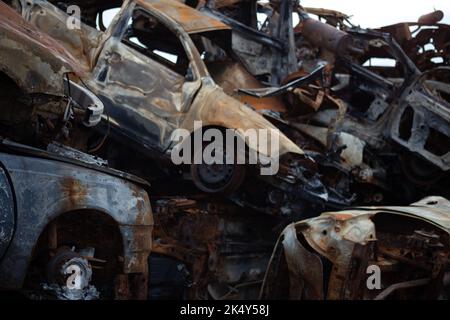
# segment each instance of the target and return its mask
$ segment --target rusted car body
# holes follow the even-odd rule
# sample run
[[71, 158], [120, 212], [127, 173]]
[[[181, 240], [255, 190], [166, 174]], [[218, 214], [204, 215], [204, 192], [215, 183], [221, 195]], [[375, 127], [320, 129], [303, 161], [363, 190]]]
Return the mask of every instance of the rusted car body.
[[[450, 250], [449, 234], [450, 202], [442, 197], [429, 197], [406, 207], [371, 207], [350, 209], [345, 211], [324, 213], [319, 217], [289, 225], [280, 236], [269, 265], [261, 293], [262, 299], [292, 299], [296, 300], [345, 299], [430, 299], [447, 298], [450, 282], [449, 266], [448, 262]], [[377, 279], [369, 278], [376, 273]]]
[[[244, 74], [253, 72], [244, 62], [245, 70], [227, 71], [225, 79], [234, 79], [225, 83], [229, 91], [238, 91], [241, 97], [247, 95], [257, 100], [258, 109], [318, 163], [324, 176], [323, 181], [328, 188], [349, 200], [354, 193], [354, 203], [379, 203], [383, 201], [406, 204], [424, 197], [428, 192], [448, 196], [446, 187], [433, 188], [438, 180], [443, 185], [448, 185], [449, 127], [448, 116], [449, 70], [441, 67], [422, 73], [395, 40], [387, 33], [359, 28], [347, 23], [344, 31], [311, 18], [308, 14], [308, 10], [337, 26], [346, 22], [345, 15], [324, 10], [304, 9], [292, 2], [290, 11], [299, 15], [300, 23], [294, 28], [297, 69], [280, 83], [280, 87], [264, 87], [258, 74], [251, 74], [260, 80], [259, 86], [250, 81], [235, 81]], [[241, 60], [249, 60], [245, 55], [241, 55], [235, 40], [242, 37], [263, 39], [271, 29], [275, 29], [281, 24], [286, 28], [293, 22], [288, 18], [272, 21], [269, 17], [264, 26], [241, 25], [254, 19], [244, 17], [256, 17], [256, 13], [271, 11], [270, 16], [282, 17], [278, 2], [262, 3], [252, 1], [251, 9], [236, 11], [228, 9], [233, 7], [248, 8], [240, 3], [234, 2], [227, 7], [210, 2], [212, 9], [208, 7], [202, 10], [230, 24], [233, 28], [233, 48]], [[396, 62], [394, 67], [379, 67], [371, 65], [372, 58], [389, 58]], [[404, 191], [400, 197], [392, 199], [392, 191], [400, 188]], [[255, 41], [246, 41], [247, 46], [256, 48]], [[292, 42], [285, 41], [285, 47], [292, 46]], [[246, 82], [250, 84], [250, 89], [244, 88]]]
[[[229, 28], [218, 21], [206, 17], [177, 2], [147, 1], [125, 2], [119, 14], [104, 34], [83, 23], [81, 33], [57, 33], [55, 26], [64, 26], [68, 15], [46, 1], [34, 1], [28, 5], [23, 14], [31, 22], [69, 50], [72, 42], [80, 41], [86, 46], [81, 50], [71, 50], [82, 66], [91, 72], [88, 83], [100, 96], [115, 106], [108, 109], [112, 124], [121, 124], [129, 138], [136, 140], [141, 144], [142, 135], [148, 137], [148, 144], [159, 151], [166, 151], [171, 144], [170, 135], [174, 128], [186, 128], [193, 132], [193, 120], [202, 120], [205, 126], [222, 126], [226, 128], [265, 128], [272, 127], [263, 118], [256, 115], [233, 99], [224, 95], [219, 88], [212, 83], [200, 83], [208, 80], [208, 73], [188, 35], [206, 32], [226, 32]], [[155, 65], [154, 61], [124, 45], [120, 38], [125, 30], [135, 6], [154, 14], [165, 23], [170, 25], [171, 31], [181, 33], [180, 45], [182, 44], [192, 69], [194, 80], [186, 81], [184, 76], [165, 68], [163, 64]], [[133, 126], [126, 126], [130, 121], [118, 119], [115, 113], [121, 112], [138, 112], [143, 104], [148, 104], [148, 114], [153, 110], [156, 123], [158, 117], [174, 120], [159, 127], [148, 119], [149, 123], [142, 126], [147, 132], [133, 133]], [[301, 153], [298, 147], [294, 146], [287, 138], [281, 136], [280, 151], [281, 155], [287, 152]], [[161, 74], [156, 75], [161, 83], [149, 82], [153, 79], [150, 72], [156, 67]], [[123, 67], [135, 76], [122, 79], [115, 79], [122, 76]], [[119, 88], [122, 90], [120, 96], [126, 101], [114, 101], [120, 98], [113, 95]], [[194, 94], [202, 97], [201, 101], [191, 98]], [[205, 99], [210, 95], [214, 96], [214, 103]], [[41, 17], [38, 13], [39, 10], [45, 10], [46, 15]], [[124, 90], [129, 90], [129, 100], [125, 98]], [[140, 71], [132, 73], [133, 67]], [[128, 106], [132, 102], [138, 105]], [[140, 100], [138, 92], [143, 96]], [[219, 114], [228, 111], [226, 115]], [[221, 107], [217, 103], [226, 105]]]
[[450, 29], [450, 25], [441, 23], [438, 21], [430, 21], [424, 20], [421, 22], [411, 22], [399, 23], [377, 29], [382, 32], [391, 34], [401, 46], [408, 56], [411, 58], [421, 71], [426, 71], [441, 66], [450, 66], [450, 38], [449, 33]]
[[[241, 187], [229, 195], [218, 194], [211, 196], [196, 190], [190, 184], [185, 187], [179, 174], [169, 180], [165, 172], [170, 165], [165, 162], [158, 167], [152, 163], [151, 158], [168, 158], [172, 145], [171, 132], [178, 127], [192, 131], [193, 120], [201, 120], [206, 127], [229, 128], [241, 131], [248, 129], [277, 129], [269, 121], [216, 84], [206, 40], [230, 42], [230, 28], [221, 22], [180, 3], [172, 1], [127, 1], [123, 4], [116, 2], [98, 4], [77, 2], [83, 10], [81, 28], [67, 32], [66, 24], [68, 17], [61, 3], [59, 8], [46, 1], [27, 1], [21, 9], [23, 17], [70, 52], [88, 73], [80, 80], [91, 90], [96, 93], [105, 105], [105, 114], [96, 134], [102, 139], [87, 149], [95, 149], [114, 167], [152, 179], [155, 213], [155, 229], [149, 271], [151, 298], [174, 296], [174, 288], [191, 298], [256, 298], [273, 245], [275, 233], [270, 230], [280, 230], [289, 221], [295, 220], [305, 212], [321, 211], [326, 203], [327, 192], [316, 175], [313, 161], [304, 156], [303, 151], [283, 134], [279, 134], [280, 175], [272, 177], [254, 179], [256, 174], [249, 170]], [[163, 61], [152, 53], [146, 55], [136, 46], [146, 41], [131, 42], [123, 38], [129, 35], [128, 22], [141, 15], [156, 18], [166, 29], [156, 35], [154, 44], [160, 46], [159, 51], [178, 56], [180, 64]], [[113, 7], [120, 9], [110, 26], [96, 26], [97, 12]], [[180, 195], [190, 198], [188, 205], [179, 200]], [[179, 68], [184, 62], [185, 72], [180, 75]]]
[[[448, 185], [448, 162], [450, 137], [449, 133], [448, 94], [450, 90], [448, 83], [449, 69], [445, 67], [435, 68], [422, 73], [390, 34], [352, 27], [341, 33], [350, 37], [346, 50], [340, 52], [322, 47], [322, 53], [318, 56], [334, 64], [335, 81], [331, 82], [330, 88], [331, 94], [346, 103], [346, 115], [342, 117], [341, 131], [355, 136], [365, 144], [368, 151], [376, 156], [378, 164], [366, 162], [372, 169], [371, 179], [390, 184], [385, 178], [394, 174], [395, 169], [389, 166], [389, 161], [397, 161], [397, 166], [402, 168], [400, 174], [413, 183], [412, 188], [404, 188], [411, 196], [410, 201], [426, 195], [425, 186], [431, 187], [438, 180], [444, 185]], [[340, 113], [335, 110], [335, 116], [331, 116], [332, 111], [321, 109], [312, 118], [329, 127]], [[392, 67], [371, 66], [372, 59], [384, 59], [388, 58], [395, 62]], [[447, 196], [445, 187], [433, 189], [432, 193]], [[382, 155], [387, 152], [398, 154], [397, 158], [388, 160]], [[311, 43], [315, 43], [310, 34], [301, 35]], [[333, 52], [332, 58], [325, 58], [329, 54], [323, 52]], [[330, 117], [323, 122], [325, 113], [329, 113]], [[311, 20], [306, 17], [305, 23]], [[383, 174], [383, 168], [387, 169]]]
[[[441, 10], [437, 10], [430, 13], [422, 15], [416, 22], [402, 22], [374, 29], [378, 31], [391, 34], [409, 57], [421, 71], [426, 71], [441, 66], [449, 66], [450, 42], [449, 33], [450, 25], [439, 22], [444, 18], [444, 14]], [[350, 17], [344, 13], [328, 9], [314, 8], [303, 8], [307, 13], [315, 15], [321, 20], [332, 26], [344, 31], [355, 26], [351, 21]]]
[[74, 79], [85, 72], [77, 62], [75, 57], [47, 35], [41, 32], [21, 18], [19, 14], [2, 2], [0, 2], [0, 85], [1, 131], [2, 135], [10, 137], [17, 141], [32, 143], [56, 140], [63, 142], [74, 138], [75, 132], [95, 126], [100, 122], [103, 111], [103, 104], [93, 93], [76, 83]]
[[[82, 22], [79, 29], [73, 32], [66, 32], [67, 13], [48, 2], [35, 0], [22, 3], [22, 16], [57, 41], [75, 56], [84, 69], [88, 69], [88, 75], [82, 79], [91, 90], [97, 94], [105, 105], [104, 131], [118, 143], [104, 145], [117, 150], [117, 145], [123, 145], [146, 157], [165, 161], [170, 160], [170, 154], [175, 144], [172, 135], [175, 129], [184, 129], [194, 134], [194, 121], [201, 121], [203, 128], [230, 129], [235, 130], [236, 135], [245, 141], [244, 131], [251, 129], [270, 129], [279, 143], [279, 147], [266, 150], [259, 146], [246, 145], [250, 151], [275, 162], [280, 161], [283, 168], [278, 176], [256, 176], [269, 189], [282, 192], [286, 200], [275, 204], [259, 201], [252, 195], [245, 184], [243, 166], [234, 165], [209, 176], [209, 169], [198, 169], [192, 164], [190, 174], [193, 181], [202, 191], [228, 193], [235, 202], [269, 213], [277, 213], [284, 204], [293, 212], [293, 203], [307, 199], [322, 206], [329, 195], [314, 171], [314, 164], [295, 143], [278, 131], [276, 127], [250, 107], [227, 94], [212, 79], [195, 42], [206, 39], [227, 39], [231, 36], [229, 27], [218, 20], [197, 11], [177, 1], [125, 1], [110, 25], [102, 32]], [[139, 28], [139, 20], [143, 18], [157, 21], [157, 28]], [[219, 188], [212, 188], [210, 180], [217, 180], [216, 175], [224, 175]], [[138, 165], [136, 172], [143, 176], [149, 166]], [[131, 161], [126, 161], [123, 170], [130, 170]], [[248, 175], [255, 177], [254, 170], [249, 170]], [[168, 55], [176, 58], [175, 62], [169, 61]], [[241, 186], [249, 192], [237, 191]], [[86, 20], [91, 22], [88, 10]], [[299, 165], [302, 161], [308, 164]], [[112, 150], [102, 150], [107, 153]]]
[[[1, 139], [0, 147], [0, 289], [5, 290], [21, 290], [35, 298], [40, 296], [63, 299], [94, 299], [98, 298], [147, 299], [147, 261], [152, 244], [153, 215], [146, 189], [148, 185], [144, 180], [100, 165], [97, 160], [76, 150], [67, 149], [60, 145], [53, 145], [55, 152], [47, 152]], [[80, 283], [72, 288], [69, 281]], [[77, 269], [76, 278], [71, 277]]]
[[[233, 50], [247, 70], [260, 81], [273, 86], [278, 86], [285, 80], [287, 76], [298, 70], [298, 61], [296, 55], [294, 32], [292, 27], [293, 23], [294, 1], [276, 1], [275, 7], [270, 4], [261, 4], [255, 0], [250, 1], [208, 1], [198, 4], [199, 10], [224, 22], [233, 29], [232, 42]], [[258, 21], [257, 14], [264, 15], [267, 19], [261, 25]]]

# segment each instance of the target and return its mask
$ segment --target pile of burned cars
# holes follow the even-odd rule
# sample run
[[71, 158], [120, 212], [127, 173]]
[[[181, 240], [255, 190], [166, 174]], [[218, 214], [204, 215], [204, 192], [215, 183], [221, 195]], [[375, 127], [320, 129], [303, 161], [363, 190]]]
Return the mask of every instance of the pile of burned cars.
[[105, 161], [62, 144], [72, 139], [76, 133], [91, 128], [100, 122], [104, 104], [91, 92], [73, 81], [66, 73], [82, 74], [75, 59], [52, 39], [20, 18], [13, 10], [0, 2], [1, 17], [0, 26], [0, 60], [1, 68], [0, 119], [2, 136], [15, 139], [0, 138], [0, 288], [10, 290], [21, 289], [33, 298], [57, 297], [63, 299], [95, 299], [100, 297], [119, 298], [141, 298], [147, 295], [148, 254], [151, 250], [153, 217], [147, 191], [149, 186], [146, 181], [126, 173], [108, 168]]
[[[186, 299], [253, 299], [257, 298], [356, 299], [421, 297], [416, 288], [428, 287], [426, 298], [445, 297], [448, 263], [448, 228], [450, 177], [449, 77], [448, 60], [438, 44], [442, 62], [434, 69], [419, 62], [392, 31], [364, 29], [351, 25], [348, 16], [334, 11], [304, 8], [296, 1], [264, 1], [88, 0], [7, 0], [0, 2], [0, 137], [0, 171], [3, 218], [0, 258], [0, 289], [23, 289], [32, 297], [51, 296], [62, 299]], [[364, 291], [368, 266], [377, 266], [386, 277], [375, 291]], [[391, 67], [371, 65], [379, 58], [396, 61]], [[208, 152], [218, 161], [208, 162], [201, 158]], [[310, 17], [311, 13], [327, 19], [325, 23]]]
[[[231, 10], [240, 4], [223, 2], [208, 6], [202, 10], [231, 25], [233, 29], [232, 47], [245, 71], [235, 71], [235, 77], [245, 78], [242, 73], [248, 73], [260, 83], [248, 86], [249, 81], [234, 81], [225, 83], [245, 101], [248, 96], [256, 100], [259, 111], [275, 124], [321, 166], [321, 172], [327, 172], [324, 182], [330, 192], [338, 194], [352, 204], [402, 203], [407, 204], [430, 193], [447, 196], [448, 176], [449, 136], [448, 125], [449, 91], [447, 67], [439, 67], [422, 73], [392, 36], [378, 31], [347, 26], [344, 31], [311, 18], [305, 9], [291, 2], [277, 1], [261, 4], [253, 0], [254, 5], [245, 10]], [[395, 62], [394, 66], [379, 68], [371, 66], [371, 59], [389, 58]], [[257, 22], [256, 16], [262, 14], [268, 17], [263, 24]], [[300, 21], [295, 28], [291, 27], [294, 13]], [[281, 60], [285, 68], [278, 67]], [[276, 97], [279, 103], [272, 103]]]

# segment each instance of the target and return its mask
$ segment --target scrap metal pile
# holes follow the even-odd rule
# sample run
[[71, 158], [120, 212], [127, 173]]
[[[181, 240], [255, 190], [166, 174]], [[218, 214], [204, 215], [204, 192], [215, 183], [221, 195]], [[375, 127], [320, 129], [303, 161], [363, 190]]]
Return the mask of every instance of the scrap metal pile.
[[[353, 25], [349, 16], [337, 11], [304, 7], [296, 0], [124, 0], [4, 0], [0, 2], [0, 289], [20, 290], [34, 299], [378, 299], [448, 299], [450, 280], [450, 152], [450, 26], [438, 23], [444, 16], [440, 11], [421, 17], [418, 22], [398, 24], [377, 29], [366, 29]], [[262, 161], [250, 164], [173, 163], [174, 133], [184, 129], [183, 144], [213, 128], [217, 133], [231, 132], [245, 147], [244, 159], [255, 153]], [[279, 143], [276, 151], [250, 144], [243, 133], [249, 130], [270, 130]], [[368, 270], [381, 270], [381, 281], [372, 288], [367, 287]], [[262, 175], [266, 161], [280, 164], [275, 175]], [[204, 143], [191, 157], [209, 147]]]

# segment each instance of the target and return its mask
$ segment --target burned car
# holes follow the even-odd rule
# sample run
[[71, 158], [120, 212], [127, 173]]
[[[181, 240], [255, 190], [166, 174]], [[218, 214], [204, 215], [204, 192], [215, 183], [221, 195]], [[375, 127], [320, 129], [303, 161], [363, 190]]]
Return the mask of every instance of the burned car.
[[[253, 0], [249, 1], [207, 1], [201, 2], [197, 5], [199, 10], [229, 25], [232, 29], [232, 47], [239, 61], [258, 81], [271, 86], [278, 86], [291, 74], [298, 71], [293, 23], [293, 15], [296, 4], [292, 1], [272, 1], [268, 3]], [[260, 22], [257, 15], [264, 16], [264, 21]]]
[[[350, 26], [344, 31], [312, 19], [296, 1], [274, 1], [74, 0], [8, 0], [10, 16], [43, 38], [56, 53], [37, 52], [34, 43], [24, 61], [38, 61], [25, 78], [30, 79], [36, 72], [51, 75], [35, 57], [55, 56], [68, 66], [62, 69], [56, 63], [58, 91], [64, 102], [74, 100], [77, 94], [93, 96], [105, 106], [101, 121], [91, 128], [80, 127], [77, 119], [87, 119], [81, 108], [67, 107], [69, 116], [44, 119], [38, 107], [31, 112], [35, 124], [24, 123], [23, 127], [36, 129], [31, 135], [50, 151], [96, 163], [96, 168], [103, 167], [102, 158], [112, 167], [151, 180], [155, 224], [148, 273], [150, 299], [241, 299], [256, 298], [264, 282], [264, 292], [271, 291], [270, 275], [264, 277], [277, 237], [287, 224], [329, 210], [340, 210], [351, 205], [408, 204], [428, 194], [445, 195], [450, 189], [448, 174], [448, 73], [446, 68], [421, 72], [392, 37], [384, 33]], [[396, 242], [388, 240], [383, 245], [401, 264], [390, 261], [387, 269], [425, 277], [430, 269], [440, 268], [433, 281], [445, 283], [442, 268], [424, 255], [446, 255], [444, 240], [435, 241], [437, 230], [425, 227], [417, 230], [404, 229], [422, 249], [397, 254]], [[219, 164], [196, 163], [195, 157], [210, 149], [209, 140], [196, 145], [196, 137], [204, 138], [212, 132], [222, 134], [230, 132], [245, 149], [231, 152], [233, 163]], [[266, 149], [263, 143], [251, 144], [246, 133], [252, 130], [270, 131], [280, 143], [275, 149]], [[142, 281], [138, 279], [119, 276], [113, 288], [119, 296]], [[109, 260], [92, 254], [91, 245], [71, 246], [91, 263]], [[371, 64], [374, 57], [392, 57], [396, 62], [394, 68], [379, 68]], [[280, 163], [276, 175], [263, 175], [267, 161]], [[335, 16], [326, 22], [337, 25], [349, 17], [324, 11], [318, 14]], [[421, 255], [424, 267], [405, 269], [412, 259]], [[260, 162], [242, 165], [236, 159], [249, 158], [256, 155]], [[180, 164], [172, 159], [180, 145], [184, 147]], [[22, 85], [26, 89], [45, 82], [40, 78]], [[24, 40], [6, 43], [4, 47], [10, 52]], [[214, 150], [219, 157], [228, 158], [230, 149]], [[48, 289], [60, 295], [62, 286], [45, 284]], [[4, 28], [14, 31], [20, 27], [7, 21]], [[44, 89], [30, 100], [49, 95], [50, 91]], [[349, 296], [365, 297], [359, 288]], [[18, 94], [12, 101], [22, 101], [26, 95]], [[273, 297], [287, 293], [278, 287]], [[4, 65], [11, 68], [15, 60], [10, 58]], [[378, 262], [376, 253], [363, 251]], [[315, 283], [326, 283], [313, 273]], [[19, 129], [7, 135], [17, 139]], [[430, 243], [432, 250], [420, 251]], [[301, 23], [293, 26], [296, 15]], [[325, 297], [323, 290], [314, 296]]]
[[[148, 183], [136, 177], [107, 168], [105, 161], [67, 147], [62, 144], [84, 148], [83, 134], [100, 123], [104, 105], [93, 93], [80, 83], [79, 77], [85, 73], [72, 54], [47, 35], [31, 25], [5, 3], [0, 1], [0, 134], [9, 138], [0, 140], [0, 290], [18, 290], [34, 299], [49, 298], [68, 299], [147, 298], [147, 259], [151, 249], [153, 218], [147, 191]], [[17, 142], [43, 148], [36, 149]]]
[[52, 153], [1, 139], [0, 144], [0, 290], [19, 290], [32, 299], [63, 299], [67, 300], [96, 299], [145, 299], [147, 292], [147, 261], [152, 245], [153, 216], [147, 191], [148, 183], [143, 180], [125, 173], [106, 168], [98, 159], [58, 144], [51, 144]]
[[[322, 179], [330, 194], [336, 194], [338, 198], [348, 199], [347, 203], [371, 204], [388, 203], [410, 203], [430, 193], [447, 196], [449, 181], [448, 177], [449, 135], [448, 114], [449, 70], [444, 67], [436, 68], [422, 73], [391, 35], [373, 30], [359, 28], [347, 23], [345, 32], [334, 27], [311, 18], [297, 2], [265, 2], [253, 1], [249, 4], [210, 1], [200, 10], [229, 24], [233, 29], [233, 49], [241, 62], [234, 70], [228, 70], [221, 85], [232, 92], [237, 92], [240, 99], [244, 101], [250, 97], [261, 113], [301, 147], [318, 164]], [[293, 49], [296, 53], [288, 68], [267, 69], [268, 75], [257, 74], [252, 67], [270, 61], [274, 63], [282, 57], [286, 58]], [[326, 16], [328, 22], [338, 26], [349, 18], [339, 13], [308, 9], [321, 17]], [[384, 59], [394, 60], [394, 66], [381, 68], [372, 64], [372, 60]], [[267, 18], [263, 24], [255, 23], [257, 15], [265, 14]], [[292, 14], [299, 16], [300, 23], [292, 29]], [[272, 52], [270, 57], [258, 55], [259, 50], [268, 47], [264, 52]], [[283, 44], [283, 50], [275, 50], [277, 40]], [[392, 190], [402, 190], [398, 194]]]
[[[304, 155], [302, 150], [254, 110], [254, 105], [237, 100], [217, 85], [212, 76], [214, 60], [226, 57], [226, 51], [211, 52], [208, 45], [215, 42], [231, 43], [230, 28], [223, 23], [179, 2], [171, 1], [142, 1], [123, 2], [73, 1], [23, 1], [21, 11], [24, 18], [58, 43], [76, 58], [81, 68], [87, 70], [79, 82], [98, 96], [106, 107], [100, 125], [77, 137], [88, 146], [72, 145], [72, 147], [103, 157], [113, 167], [151, 179], [155, 219], [154, 241], [149, 262], [149, 298], [181, 297], [218, 299], [222, 297], [237, 298], [256, 297], [277, 233], [290, 221], [295, 221], [305, 213], [322, 211], [329, 194], [317, 175], [314, 161]], [[278, 175], [265, 177], [258, 174], [259, 164], [250, 166], [202, 166], [174, 167], [170, 160], [171, 151], [175, 145], [171, 135], [178, 129], [185, 129], [191, 134], [210, 128], [222, 130], [231, 129], [239, 136], [248, 130], [260, 129], [273, 131], [279, 141], [278, 150], [266, 151], [259, 145], [254, 151], [268, 158], [272, 157], [281, 163]], [[80, 5], [82, 15], [79, 28], [68, 32], [66, 23], [70, 17], [66, 12], [70, 4]], [[106, 10], [119, 7], [110, 25], [98, 16]], [[202, 121], [204, 127], [194, 130], [194, 121]], [[198, 188], [193, 188], [191, 179]]]
[[378, 30], [382, 32], [392, 34], [393, 36], [409, 57], [411, 58], [421, 71], [426, 71], [441, 66], [449, 66], [450, 62], [450, 25], [438, 22], [444, 17], [443, 12], [439, 10], [420, 17], [417, 22], [405, 22], [379, 28]]
[[[439, 9], [423, 15], [415, 22], [403, 22], [381, 27], [374, 30], [391, 34], [407, 55], [416, 65], [422, 71], [430, 70], [440, 66], [449, 66], [450, 38], [449, 34], [450, 26], [440, 22], [444, 17], [444, 13]], [[318, 8], [303, 8], [308, 14], [312, 14], [328, 24], [339, 29], [344, 31], [356, 27], [351, 21], [351, 17], [343, 13], [333, 10]]]
[[[75, 56], [89, 74], [81, 80], [104, 102], [105, 110], [102, 133], [87, 140], [94, 142], [91, 148], [117, 168], [161, 181], [169, 181], [165, 172], [178, 174], [171, 182], [178, 181], [180, 176], [191, 180], [203, 192], [228, 194], [235, 203], [268, 213], [289, 215], [299, 211], [297, 203], [311, 203], [322, 207], [329, 197], [315, 170], [314, 162], [297, 146], [268, 121], [249, 106], [226, 94], [212, 79], [203, 61], [206, 57], [194, 43], [199, 38], [227, 39], [231, 36], [229, 27], [223, 23], [176, 1], [129, 1], [124, 3], [108, 28], [98, 25], [90, 9], [82, 18], [78, 31], [65, 32], [68, 13], [49, 2], [36, 0], [22, 3], [22, 16], [57, 41]], [[188, 170], [170, 169], [170, 156], [175, 144], [173, 134], [178, 129], [183, 129], [192, 134], [209, 128], [224, 131], [231, 128], [238, 138], [246, 142], [247, 151], [271, 162], [280, 162], [279, 174], [264, 176], [253, 173], [263, 164], [247, 167], [236, 163], [212, 166], [204, 163], [188, 165]], [[260, 146], [253, 147], [248, 144], [244, 132], [261, 129], [270, 131], [279, 142], [278, 147], [265, 150]], [[257, 177], [263, 187], [263, 193], [253, 187], [255, 183], [247, 183], [246, 171], [248, 176]], [[82, 2], [72, 1], [65, 3], [58, 1], [57, 5], [63, 8], [73, 3], [83, 8]], [[197, 121], [203, 122], [200, 128], [193, 127]], [[137, 155], [130, 159], [129, 153]], [[157, 160], [150, 165], [151, 158]]]
[[428, 197], [407, 207], [376, 207], [356, 208], [338, 212], [324, 213], [318, 217], [289, 225], [280, 236], [269, 265], [261, 293], [263, 299], [328, 300], [345, 299], [448, 299], [450, 281], [449, 264], [450, 243], [449, 238], [450, 201], [440, 197]]
[[0, 114], [1, 134], [16, 141], [43, 147], [51, 141], [56, 141], [74, 144], [74, 140], [79, 142], [79, 132], [84, 132], [95, 126], [100, 122], [103, 111], [103, 104], [93, 93], [77, 83], [76, 78], [85, 72], [76, 61], [75, 57], [50, 37], [28, 23], [17, 13], [5, 4], [0, 2]]
[[[326, 25], [321, 25], [324, 39], [333, 34], [340, 34], [341, 40], [338, 48], [328, 48], [316, 42], [304, 27], [312, 20], [306, 17], [300, 24], [303, 38], [321, 48], [320, 55], [324, 60], [331, 51], [335, 77], [330, 83], [330, 93], [345, 103], [345, 116], [340, 117], [342, 110], [336, 107], [334, 111], [323, 109], [317, 111], [312, 117], [319, 124], [333, 127], [336, 123], [335, 119], [339, 119], [340, 132], [348, 133], [359, 139], [364, 145], [363, 161], [370, 166], [373, 174], [365, 177], [380, 182], [392, 190], [398, 188], [404, 189], [405, 198], [398, 201], [410, 201], [424, 196], [428, 192], [448, 196], [445, 188], [433, 188], [438, 180], [443, 185], [448, 185], [448, 158], [450, 154], [449, 107], [448, 95], [450, 88], [448, 83], [449, 69], [444, 67], [435, 68], [422, 73], [390, 34], [353, 27], [344, 32], [329, 29]], [[392, 67], [379, 67], [371, 65], [372, 59], [388, 58], [396, 62]], [[412, 182], [412, 186], [396, 184], [403, 177]], [[323, 133], [319, 130], [315, 133], [319, 139]], [[315, 128], [310, 128], [313, 133]]]

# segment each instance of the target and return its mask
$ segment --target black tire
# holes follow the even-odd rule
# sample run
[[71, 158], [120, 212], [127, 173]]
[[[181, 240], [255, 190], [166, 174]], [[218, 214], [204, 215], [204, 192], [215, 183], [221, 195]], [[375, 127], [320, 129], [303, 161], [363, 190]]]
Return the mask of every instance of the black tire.
[[[235, 160], [235, 164], [196, 164], [192, 163], [190, 168], [192, 178], [197, 188], [204, 192], [212, 194], [230, 194], [236, 191], [242, 184], [244, 180], [246, 171], [246, 166], [243, 164], [237, 164]], [[200, 150], [196, 151], [200, 153]]]

